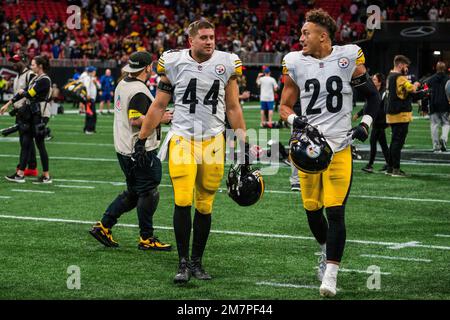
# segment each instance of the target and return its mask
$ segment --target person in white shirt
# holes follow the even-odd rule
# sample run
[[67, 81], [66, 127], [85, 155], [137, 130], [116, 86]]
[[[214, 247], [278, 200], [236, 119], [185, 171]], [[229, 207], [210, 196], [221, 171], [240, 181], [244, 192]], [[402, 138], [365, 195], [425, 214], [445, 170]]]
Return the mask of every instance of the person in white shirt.
[[86, 113], [84, 131], [85, 134], [91, 134], [95, 133], [96, 121], [97, 119], [96, 114], [95, 103], [97, 95], [96, 74], [96, 68], [90, 65], [86, 70], [80, 77], [80, 81], [82, 81], [87, 91]]
[[[270, 76], [270, 68], [264, 68], [264, 74], [260, 73], [256, 81], [257, 84], [260, 88], [261, 115], [261, 125], [263, 128], [266, 123], [269, 128], [272, 127], [272, 120], [273, 112], [275, 97], [275, 93], [278, 89], [278, 85], [275, 79]], [[267, 117], [265, 116], [267, 112]]]

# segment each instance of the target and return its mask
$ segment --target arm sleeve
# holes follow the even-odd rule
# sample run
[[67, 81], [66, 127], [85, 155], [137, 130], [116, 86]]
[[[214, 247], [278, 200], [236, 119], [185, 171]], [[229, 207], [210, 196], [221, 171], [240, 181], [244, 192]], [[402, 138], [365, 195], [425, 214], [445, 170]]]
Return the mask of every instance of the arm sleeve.
[[408, 81], [406, 77], [402, 76], [401, 76], [397, 78], [397, 88], [399, 89], [403, 87], [407, 92], [412, 92], [414, 89], [414, 85], [410, 82]]
[[242, 62], [239, 57], [235, 54], [231, 54], [231, 62], [234, 67], [233, 71], [232, 76], [242, 76]]
[[37, 81], [36, 84], [25, 93], [25, 97], [29, 99], [31, 99], [35, 97], [36, 95], [40, 95], [44, 94], [48, 92], [50, 88], [50, 80], [47, 78], [42, 78]]
[[364, 109], [366, 106], [366, 104], [365, 104], [363, 109], [361, 109], [361, 110], [357, 112], [358, 118], [362, 117], [364, 113]]
[[364, 115], [369, 115], [373, 119], [375, 119], [379, 108], [381, 104], [381, 97], [372, 80], [366, 72], [365, 74], [353, 79], [351, 84], [355, 89], [365, 97], [366, 103], [364, 109]]
[[131, 119], [138, 118], [141, 116], [146, 114], [149, 107], [151, 103], [151, 101], [149, 97], [143, 93], [137, 93], [130, 101], [128, 109], [128, 118]]

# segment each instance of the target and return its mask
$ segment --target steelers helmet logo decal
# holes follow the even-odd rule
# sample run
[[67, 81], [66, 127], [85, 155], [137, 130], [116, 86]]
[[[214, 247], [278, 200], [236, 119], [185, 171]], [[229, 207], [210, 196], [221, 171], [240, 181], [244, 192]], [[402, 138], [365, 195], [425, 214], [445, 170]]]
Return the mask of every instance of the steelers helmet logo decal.
[[349, 59], [345, 57], [338, 59], [338, 63], [339, 67], [344, 69], [348, 67], [349, 65]]
[[320, 146], [312, 144], [310, 144], [306, 149], [306, 153], [309, 158], [314, 159], [318, 157], [321, 153], [321, 151]]
[[225, 73], [225, 66], [221, 64], [217, 65], [216, 64], [215, 70], [218, 75], [221, 75]]

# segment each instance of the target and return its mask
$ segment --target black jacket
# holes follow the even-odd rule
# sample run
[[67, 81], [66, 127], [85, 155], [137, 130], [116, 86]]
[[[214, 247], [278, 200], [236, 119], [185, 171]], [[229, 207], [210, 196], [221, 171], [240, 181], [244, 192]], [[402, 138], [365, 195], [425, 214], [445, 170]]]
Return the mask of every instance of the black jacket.
[[447, 98], [445, 91], [445, 85], [449, 78], [444, 72], [440, 72], [435, 74], [425, 81], [430, 88], [429, 105], [429, 109], [430, 114], [438, 112], [441, 113], [450, 111], [450, 105]]

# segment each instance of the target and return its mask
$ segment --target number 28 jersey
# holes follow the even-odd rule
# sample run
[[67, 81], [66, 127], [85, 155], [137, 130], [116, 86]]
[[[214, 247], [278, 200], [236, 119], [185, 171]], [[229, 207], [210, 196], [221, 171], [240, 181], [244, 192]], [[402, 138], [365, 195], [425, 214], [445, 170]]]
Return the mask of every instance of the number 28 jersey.
[[171, 50], [163, 53], [158, 62], [157, 73], [166, 75], [174, 88], [174, 110], [171, 131], [186, 138], [204, 139], [218, 135], [225, 130], [225, 88], [230, 78], [235, 75], [239, 77], [242, 73], [242, 63], [237, 55], [215, 50], [213, 54], [209, 60], [199, 63], [191, 57], [189, 48], [181, 50]]
[[357, 65], [364, 63], [364, 55], [361, 49], [356, 45], [346, 45], [342, 46], [334, 46], [330, 55], [322, 59], [317, 59], [308, 55], [303, 55], [302, 51], [291, 52], [284, 57], [283, 64], [283, 74], [289, 75], [299, 88], [302, 114], [307, 117], [307, 122], [316, 127], [322, 132], [332, 148], [336, 152], [342, 149], [341, 144], [345, 139], [349, 130], [351, 129], [351, 115], [353, 103], [353, 94], [350, 82], [353, 74]]

